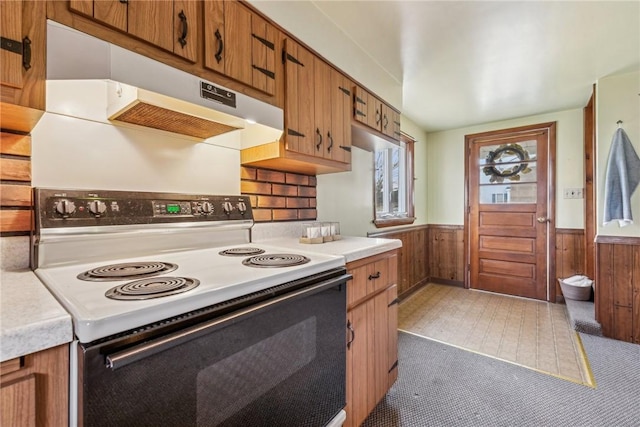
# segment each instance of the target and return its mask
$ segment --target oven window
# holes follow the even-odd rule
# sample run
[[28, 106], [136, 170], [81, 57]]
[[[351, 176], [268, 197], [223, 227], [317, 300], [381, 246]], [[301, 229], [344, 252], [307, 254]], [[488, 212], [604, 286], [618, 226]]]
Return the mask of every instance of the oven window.
[[120, 426], [124, 425], [149, 426], [323, 426], [345, 406], [345, 330], [346, 308], [345, 285], [339, 285], [298, 299], [285, 301], [241, 318], [175, 346], [114, 369], [105, 366], [105, 358], [112, 348], [89, 348], [86, 352], [82, 382], [82, 418], [85, 426]]

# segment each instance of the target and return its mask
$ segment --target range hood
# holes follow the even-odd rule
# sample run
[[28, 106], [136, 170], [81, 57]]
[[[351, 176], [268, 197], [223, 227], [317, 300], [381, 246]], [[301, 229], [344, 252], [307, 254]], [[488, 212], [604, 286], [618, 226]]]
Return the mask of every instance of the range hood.
[[282, 133], [284, 116], [282, 109], [243, 94], [234, 92], [218, 84], [193, 75], [52, 21], [47, 21], [47, 81], [72, 80], [108, 80], [108, 97], [107, 118], [115, 124], [124, 123], [153, 128], [203, 140], [228, 132], [242, 130], [247, 134], [246, 143], [243, 133], [243, 148], [278, 141]]

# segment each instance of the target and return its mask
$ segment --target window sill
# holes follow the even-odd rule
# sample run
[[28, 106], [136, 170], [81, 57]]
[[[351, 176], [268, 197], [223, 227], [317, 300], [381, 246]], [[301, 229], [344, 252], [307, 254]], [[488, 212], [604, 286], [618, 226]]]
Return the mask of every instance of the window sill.
[[417, 218], [414, 217], [405, 217], [401, 218], [376, 219], [373, 222], [376, 228], [381, 228], [393, 226], [406, 225], [413, 224]]

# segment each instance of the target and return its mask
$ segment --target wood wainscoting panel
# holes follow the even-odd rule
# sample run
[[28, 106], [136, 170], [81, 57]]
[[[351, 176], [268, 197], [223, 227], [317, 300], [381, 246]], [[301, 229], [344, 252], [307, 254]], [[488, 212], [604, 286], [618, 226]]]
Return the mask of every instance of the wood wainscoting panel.
[[632, 237], [617, 237], [599, 236], [596, 240], [597, 261], [596, 266], [595, 298], [596, 320], [601, 323], [604, 336], [628, 342], [640, 343], [640, 238]]
[[[580, 229], [561, 229], [556, 229], [555, 250], [556, 276], [555, 280], [556, 292], [556, 301], [564, 301], [558, 279], [563, 279], [578, 274], [585, 275], [585, 241], [584, 230]], [[589, 277], [593, 279], [596, 277]]]

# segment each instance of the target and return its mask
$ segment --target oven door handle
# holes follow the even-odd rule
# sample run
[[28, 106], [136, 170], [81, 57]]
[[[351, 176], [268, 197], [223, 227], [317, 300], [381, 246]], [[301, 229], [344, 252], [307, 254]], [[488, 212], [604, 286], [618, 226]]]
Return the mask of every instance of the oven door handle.
[[246, 316], [255, 314], [282, 302], [295, 299], [327, 289], [345, 282], [353, 277], [349, 273], [274, 298], [218, 318], [196, 325], [158, 339], [115, 353], [106, 356], [106, 366], [114, 371], [129, 364], [164, 351], [237, 322]]

